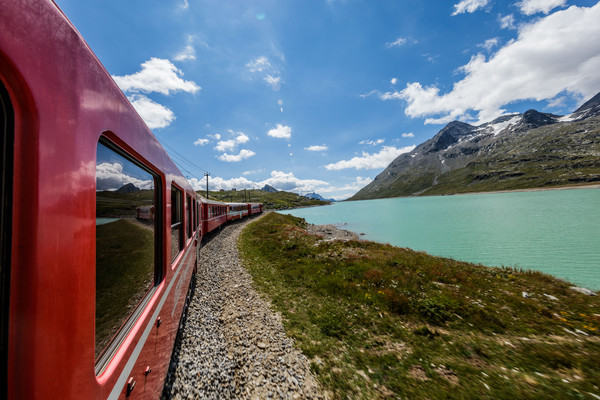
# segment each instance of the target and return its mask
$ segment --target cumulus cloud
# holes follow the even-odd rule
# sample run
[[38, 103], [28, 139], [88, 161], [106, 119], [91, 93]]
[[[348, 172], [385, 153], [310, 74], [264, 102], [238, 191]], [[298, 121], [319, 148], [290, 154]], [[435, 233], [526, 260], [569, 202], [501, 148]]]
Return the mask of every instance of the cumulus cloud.
[[328, 149], [329, 148], [325, 145], [314, 145], [312, 146], [306, 147], [305, 150], [309, 151], [318, 152], [327, 151]]
[[233, 154], [224, 153], [217, 158], [220, 160], [226, 162], [239, 162], [243, 160], [251, 157], [255, 155], [256, 153], [250, 150], [246, 149], [242, 149], [237, 155]]
[[395, 77], [391, 79], [390, 82], [392, 85], [396, 85], [398, 80], [397, 81], [397, 77], [396, 79]]
[[216, 150], [221, 152], [232, 151], [240, 144], [246, 143], [250, 140], [249, 137], [242, 132], [236, 132], [230, 131], [230, 133], [238, 135], [233, 139], [223, 141], [219, 141], [215, 147], [215, 151]]
[[402, 133], [402, 138], [413, 138], [415, 137], [414, 133], [410, 132], [408, 133]]
[[509, 15], [504, 16], [500, 16], [499, 15], [498, 20], [502, 29], [516, 29], [515, 24], [515, 20], [514, 16], [511, 14]]
[[560, 7], [566, 5], [566, 0], [523, 0], [515, 4], [520, 8], [520, 9], [523, 14], [528, 15], [532, 15], [541, 12], [547, 14], [556, 7]]
[[257, 58], [252, 60], [246, 64], [250, 72], [262, 72], [267, 71], [271, 69], [271, 64], [268, 59], [264, 56], [261, 56]]
[[324, 181], [313, 179], [302, 179], [295, 177], [293, 173], [286, 173], [282, 171], [272, 170], [270, 178], [269, 178], [260, 182], [261, 187], [267, 184], [279, 190], [292, 191], [314, 191], [319, 186], [325, 186], [329, 184]]
[[183, 50], [174, 57], [174, 60], [178, 61], [195, 60], [196, 58], [195, 52], [195, 48], [190, 44], [188, 44]]
[[[239, 189], [261, 188], [265, 185], [269, 185], [279, 190], [299, 192], [315, 191], [317, 188], [329, 186], [328, 182], [314, 179], [301, 179], [297, 177], [292, 173], [288, 173], [281, 171], [274, 170], [270, 172], [270, 177], [261, 181], [251, 181], [244, 177], [240, 177], [228, 179], [224, 179], [220, 177], [211, 177], [209, 181], [209, 190], [230, 190], [234, 188]], [[201, 190], [206, 188], [206, 184], [205, 180], [200, 180], [193, 178], [189, 180], [194, 190]]]
[[194, 93], [202, 89], [194, 81], [186, 81], [181, 78], [183, 72], [174, 66], [169, 60], [156, 58], [153, 58], [141, 64], [141, 70], [131, 75], [119, 76], [112, 76], [117, 84], [123, 91], [148, 93], [157, 92], [168, 95], [174, 92], [182, 91], [190, 93]]
[[452, 91], [442, 94], [437, 86], [424, 86], [418, 82], [409, 83], [402, 91], [380, 94], [382, 100], [402, 99], [408, 102], [404, 112], [411, 117], [429, 117], [425, 123], [442, 123], [457, 119], [469, 118], [469, 111], [477, 111], [479, 122], [487, 122], [504, 113], [503, 106], [511, 102], [528, 99], [541, 101], [554, 98], [563, 91], [587, 99], [598, 92], [600, 86], [600, 23], [600, 3], [589, 8], [572, 6], [520, 27], [518, 38], [508, 43], [488, 59], [482, 54], [474, 55], [470, 61], [459, 69], [466, 76], [454, 84]]
[[[246, 64], [249, 72], [261, 75], [263, 75], [263, 81], [268, 85], [274, 90], [277, 91], [281, 88], [282, 80], [280, 72], [277, 68], [272, 65], [268, 58], [264, 56], [260, 56], [252, 60]], [[281, 56], [281, 57], [283, 61], [283, 56]]]
[[464, 13], [472, 13], [479, 9], [484, 7], [488, 4], [489, 0], [463, 0], [458, 3], [454, 5], [454, 11], [452, 14], [453, 16]]
[[265, 77], [263, 79], [268, 85], [272, 87], [273, 90], [277, 91], [280, 89], [281, 85], [281, 77], [279, 76], [273, 76], [269, 74]]
[[478, 44], [478, 48], [479, 47], [486, 49], [489, 53], [494, 47], [498, 46], [499, 42], [498, 38], [493, 38], [486, 40], [484, 43], [480, 44]]
[[276, 128], [274, 128], [269, 130], [267, 134], [272, 137], [277, 138], [290, 139], [291, 137], [291, 127], [282, 125], [277, 123]]
[[198, 138], [194, 143], [194, 145], [198, 145], [203, 146], [209, 143], [210, 141], [209, 139], [203, 138]]
[[393, 160], [401, 154], [409, 152], [413, 150], [416, 146], [409, 146], [401, 148], [397, 148], [393, 146], [384, 146], [380, 152], [372, 154], [363, 151], [361, 156], [354, 157], [349, 160], [343, 160], [324, 166], [328, 170], [339, 170], [351, 168], [357, 169], [378, 169], [387, 167]]
[[106, 163], [101, 163], [96, 166], [96, 180], [97, 186], [96, 190], [100, 191], [107, 190], [113, 191], [118, 189], [125, 185], [130, 183], [140, 189], [152, 189], [155, 183], [151, 180], [141, 180], [126, 174], [123, 170], [123, 166], [119, 162], [112, 163], [104, 162]]
[[146, 124], [151, 129], [167, 127], [171, 122], [175, 120], [175, 114], [168, 108], [155, 102], [143, 95], [133, 95], [128, 97], [128, 99]]

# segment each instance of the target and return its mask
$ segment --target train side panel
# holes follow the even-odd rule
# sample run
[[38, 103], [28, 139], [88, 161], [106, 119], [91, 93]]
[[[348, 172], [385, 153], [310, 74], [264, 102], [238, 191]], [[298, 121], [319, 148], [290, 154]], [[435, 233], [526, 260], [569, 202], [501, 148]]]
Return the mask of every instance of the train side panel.
[[[186, 195], [198, 201], [192, 189], [79, 35], [57, 7], [50, 1], [26, 0], [4, 4], [0, 17], [3, 33], [0, 37], [0, 77], [9, 94], [14, 109], [15, 125], [12, 244], [8, 324], [7, 397], [12, 399], [31, 398], [61, 399], [74, 398], [156, 398], [161, 392], [189, 282], [196, 263], [196, 250], [201, 230], [188, 211], [187, 201], [183, 203], [184, 244], [173, 260], [171, 256], [171, 189], [174, 182]], [[161, 210], [157, 222], [157, 282], [136, 308], [127, 328], [116, 342], [111, 356], [101, 371], [97, 371], [95, 348], [96, 300], [96, 184], [98, 143], [102, 136], [129, 159], [143, 166], [158, 178]], [[128, 394], [129, 379], [136, 384]]]

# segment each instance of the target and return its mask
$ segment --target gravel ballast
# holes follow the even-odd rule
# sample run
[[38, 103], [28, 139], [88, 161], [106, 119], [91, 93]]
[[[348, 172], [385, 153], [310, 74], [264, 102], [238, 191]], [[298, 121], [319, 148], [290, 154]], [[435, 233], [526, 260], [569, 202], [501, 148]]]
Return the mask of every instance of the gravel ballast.
[[280, 315], [272, 311], [269, 304], [256, 292], [252, 284], [252, 278], [242, 266], [238, 257], [237, 240], [241, 231], [250, 221], [246, 220], [225, 227], [210, 239], [200, 252], [199, 267], [195, 282], [190, 290], [190, 301], [173, 355], [162, 398], [185, 399], [191, 398], [224, 399], [326, 399], [310, 369], [308, 360], [285, 334]]

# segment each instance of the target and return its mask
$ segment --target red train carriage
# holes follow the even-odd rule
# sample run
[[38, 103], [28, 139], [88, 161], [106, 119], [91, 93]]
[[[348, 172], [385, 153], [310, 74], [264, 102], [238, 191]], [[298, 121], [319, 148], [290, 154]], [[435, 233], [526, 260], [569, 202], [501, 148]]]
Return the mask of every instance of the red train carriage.
[[246, 203], [228, 203], [227, 202], [228, 206], [227, 221], [232, 220], [240, 219], [248, 215], [248, 204]]
[[[41, 0], [3, 1], [0, 17], [0, 109], [3, 144], [0, 156], [2, 162], [1, 265], [0, 398], [19, 399], [37, 398], [52, 399], [157, 398], [161, 393], [189, 282], [195, 266], [202, 224], [198, 197], [78, 33], [54, 3]], [[145, 219], [147, 213], [135, 214], [150, 207], [155, 219]]]
[[261, 213], [263, 210], [263, 204], [261, 203], [249, 203], [248, 206], [248, 213], [251, 215], [253, 215]]
[[201, 198], [202, 204], [202, 216], [203, 232], [207, 233], [213, 231], [218, 228], [222, 225], [227, 222], [227, 215], [228, 207], [226, 203]]

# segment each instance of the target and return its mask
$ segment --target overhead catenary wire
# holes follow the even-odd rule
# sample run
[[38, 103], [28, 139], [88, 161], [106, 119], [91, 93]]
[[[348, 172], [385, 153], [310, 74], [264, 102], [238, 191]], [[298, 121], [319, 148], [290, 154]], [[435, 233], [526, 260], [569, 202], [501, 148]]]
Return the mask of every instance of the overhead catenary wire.
[[187, 164], [187, 166], [202, 172], [202, 175], [209, 173], [206, 169], [202, 168], [179, 153], [170, 146], [163, 140], [157, 137], [157, 139], [164, 147], [178, 167], [186, 172], [191, 175], [194, 175], [188, 170], [182, 166], [183, 163]]

